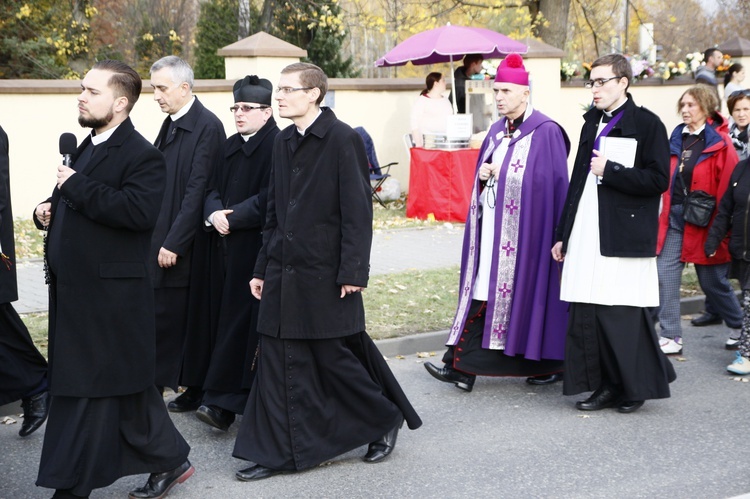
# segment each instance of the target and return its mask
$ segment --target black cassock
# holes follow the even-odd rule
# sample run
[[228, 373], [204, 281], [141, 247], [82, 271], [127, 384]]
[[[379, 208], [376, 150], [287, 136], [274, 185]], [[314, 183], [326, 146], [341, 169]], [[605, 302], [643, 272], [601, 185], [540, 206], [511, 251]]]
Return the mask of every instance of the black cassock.
[[263, 128], [245, 142], [238, 133], [225, 142], [223, 163], [217, 168], [212, 187], [205, 202], [204, 219], [217, 210], [230, 209], [234, 211], [227, 216], [231, 233], [223, 237], [211, 227], [210, 288], [212, 292], [210, 309], [218, 312], [218, 322], [210, 364], [204, 385], [204, 404], [216, 405], [241, 415], [256, 371], [251, 370], [258, 342], [257, 319], [259, 302], [251, 294], [249, 285], [258, 252], [262, 244], [261, 231], [264, 219], [273, 142], [279, 130], [274, 120], [270, 118]]

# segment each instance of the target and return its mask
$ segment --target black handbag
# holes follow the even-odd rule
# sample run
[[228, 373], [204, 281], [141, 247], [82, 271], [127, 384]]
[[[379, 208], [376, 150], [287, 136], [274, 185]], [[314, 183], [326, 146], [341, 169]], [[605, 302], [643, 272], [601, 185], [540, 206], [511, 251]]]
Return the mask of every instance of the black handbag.
[[700, 190], [687, 192], [683, 204], [683, 217], [686, 222], [701, 227], [705, 227], [709, 225], [713, 213], [716, 207], [716, 198], [704, 191]]

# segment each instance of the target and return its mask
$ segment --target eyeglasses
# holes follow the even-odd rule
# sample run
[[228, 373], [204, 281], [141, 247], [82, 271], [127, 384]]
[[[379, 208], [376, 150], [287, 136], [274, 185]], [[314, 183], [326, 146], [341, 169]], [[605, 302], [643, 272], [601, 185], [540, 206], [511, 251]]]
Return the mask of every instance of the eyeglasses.
[[743, 90], [739, 90], [732, 92], [729, 96], [729, 98], [732, 98], [742, 96], [746, 96], [750, 97], [750, 89], [741, 89]]
[[276, 93], [290, 94], [291, 93], [298, 91], [303, 91], [310, 90], [315, 87], [277, 87], [276, 89]]
[[600, 88], [606, 83], [612, 80], [624, 78], [620, 76], [614, 76], [609, 78], [600, 78], [593, 80], [586, 81], [584, 84], [584, 88], [590, 89], [593, 87]]
[[236, 113], [239, 109], [240, 110], [244, 113], [249, 113], [253, 110], [260, 109], [266, 109], [270, 107], [271, 106], [258, 106], [238, 105], [234, 105], [229, 108], [232, 113]]

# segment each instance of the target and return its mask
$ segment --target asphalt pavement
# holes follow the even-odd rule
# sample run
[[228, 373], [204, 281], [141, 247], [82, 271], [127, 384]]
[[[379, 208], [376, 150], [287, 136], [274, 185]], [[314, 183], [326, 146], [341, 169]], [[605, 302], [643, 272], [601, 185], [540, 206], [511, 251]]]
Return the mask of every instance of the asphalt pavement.
[[[671, 357], [678, 375], [670, 399], [650, 401], [634, 414], [621, 414], [611, 409], [587, 414], [574, 409], [574, 402], [586, 396], [561, 396], [561, 384], [534, 388], [518, 378], [479, 378], [471, 394], [429, 377], [422, 365], [425, 360], [439, 362], [445, 333], [420, 334], [405, 340], [387, 340], [378, 343], [400, 383], [425, 423], [416, 432], [403, 428], [394, 452], [386, 461], [374, 465], [362, 463], [365, 446], [308, 471], [277, 476], [254, 483], [238, 482], [233, 473], [248, 464], [231, 456], [237, 422], [226, 434], [204, 425], [191, 413], [171, 415], [192, 447], [190, 458], [197, 471], [189, 480], [173, 489], [170, 498], [321, 497], [332, 498], [400, 498], [428, 496], [451, 498], [501, 497], [514, 498], [728, 498], [750, 492], [750, 447], [744, 441], [745, 430], [750, 431], [750, 419], [742, 416], [750, 405], [750, 384], [724, 371], [734, 354], [722, 347], [727, 335], [724, 326], [696, 328], [684, 320], [684, 355]], [[434, 265], [433, 269], [456, 264], [459, 257], [461, 227], [424, 231], [392, 231], [375, 234], [372, 274], [385, 273]], [[24, 439], [17, 436], [19, 424], [0, 425], [0, 498], [50, 498], [51, 491], [34, 487], [44, 428]], [[110, 486], [93, 492], [92, 498], [126, 497], [128, 491], [144, 483], [146, 476], [125, 477]], [[437, 356], [426, 359], [416, 356], [416, 351], [433, 351]], [[416, 263], [407, 260], [416, 255]]]

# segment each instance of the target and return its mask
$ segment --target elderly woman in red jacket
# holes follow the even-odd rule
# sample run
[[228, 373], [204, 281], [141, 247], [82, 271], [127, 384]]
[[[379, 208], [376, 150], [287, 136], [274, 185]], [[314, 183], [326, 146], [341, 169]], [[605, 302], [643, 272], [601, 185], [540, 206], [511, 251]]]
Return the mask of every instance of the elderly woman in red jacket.
[[725, 241], [721, 244], [714, 255], [708, 258], [703, 250], [708, 235], [708, 226], [699, 226], [685, 220], [683, 203], [691, 191], [704, 191], [715, 198], [716, 204], [710, 219], [716, 216], [719, 201], [727, 188], [731, 174], [738, 161], [738, 156], [727, 133], [727, 123], [718, 111], [719, 103], [712, 89], [704, 85], [697, 85], [686, 90], [679, 100], [677, 108], [684, 122], [674, 129], [670, 139], [671, 167], [670, 188], [663, 194], [657, 250], [660, 301], [659, 318], [661, 332], [660, 345], [665, 354], [677, 354], [682, 352], [680, 313], [680, 286], [682, 273], [685, 263], [693, 263], [702, 290], [730, 329], [730, 337], [727, 341], [728, 349], [738, 342], [742, 320], [742, 311], [727, 277], [730, 256]]

